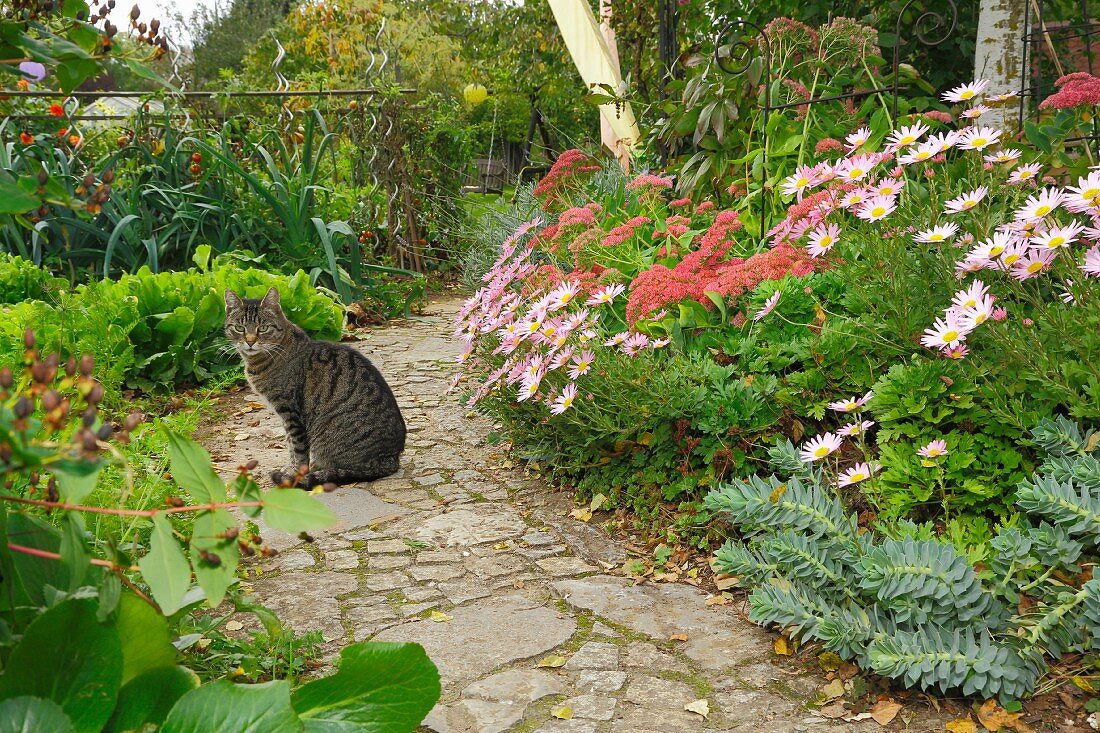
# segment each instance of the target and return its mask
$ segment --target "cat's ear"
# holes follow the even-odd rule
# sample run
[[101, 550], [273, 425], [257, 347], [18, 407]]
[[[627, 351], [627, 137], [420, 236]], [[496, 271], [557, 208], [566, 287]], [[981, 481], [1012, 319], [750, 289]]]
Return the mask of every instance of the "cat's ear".
[[227, 289], [224, 294], [226, 310], [228, 311], [237, 309], [243, 306], [243, 301], [232, 289]]
[[273, 286], [272, 286], [262, 300], [261, 307], [271, 310], [280, 311], [280, 300], [278, 290]]

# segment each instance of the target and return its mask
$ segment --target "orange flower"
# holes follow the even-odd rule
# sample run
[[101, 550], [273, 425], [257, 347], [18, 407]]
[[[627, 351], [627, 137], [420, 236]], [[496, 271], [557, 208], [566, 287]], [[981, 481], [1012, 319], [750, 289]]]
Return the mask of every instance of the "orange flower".
[[67, 133], [68, 135], [69, 128], [65, 127], [67, 128], [62, 128], [58, 130], [57, 135], [59, 137], [64, 137]]
[[18, 90], [25, 91], [29, 90], [29, 85], [28, 81], [24, 79], [20, 79], [17, 83]]
[[31, 145], [34, 141], [34, 137], [25, 131], [20, 133], [20, 141], [25, 145]]
[[50, 115], [57, 117], [63, 116], [65, 113], [64, 107], [60, 104], [52, 104], [49, 108]]
[[75, 146], [79, 144], [81, 140], [80, 136], [74, 134], [69, 136], [69, 141], [70, 145]]

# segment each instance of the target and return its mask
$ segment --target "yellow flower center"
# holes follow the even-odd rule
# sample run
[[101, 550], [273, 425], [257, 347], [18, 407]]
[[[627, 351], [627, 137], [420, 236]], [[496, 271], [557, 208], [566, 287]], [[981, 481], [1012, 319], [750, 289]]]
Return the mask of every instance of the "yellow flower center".
[[884, 216], [886, 212], [886, 208], [882, 206], [878, 206], [871, 210], [871, 215], [875, 217], [879, 217]]
[[946, 344], [957, 339], [959, 335], [957, 331], [953, 330], [944, 333], [942, 339]]
[[963, 208], [968, 209], [974, 207], [978, 202], [972, 199], [969, 199], [963, 202]]
[[1066, 241], [1066, 237], [1059, 235], [1051, 238], [1048, 242], [1048, 247], [1052, 248], [1056, 248], [1062, 246]]
[[1053, 209], [1048, 205], [1042, 205], [1036, 209], [1036, 215], [1040, 216], [1044, 216], [1049, 213]]
[[912, 135], [906, 135], [898, 140], [898, 145], [906, 145], [915, 142], [916, 138]]
[[863, 169], [859, 168], [852, 168], [848, 174], [848, 177], [853, 179], [861, 177], [864, 173]]
[[974, 97], [975, 93], [971, 90], [967, 90], [960, 93], [960, 98], [964, 100], [968, 100]]
[[1004, 247], [999, 246], [995, 246], [990, 249], [989, 254], [990, 257], [996, 257], [1004, 251]]
[[832, 246], [833, 242], [832, 236], [826, 235], [821, 237], [818, 244], [822, 248], [828, 248]]
[[809, 185], [810, 182], [808, 178], [802, 177], [797, 180], [795, 184], [797, 188], [801, 188]]
[[927, 451], [927, 457], [937, 457], [941, 455], [941, 450], [937, 448], [932, 448]]
[[819, 446], [814, 452], [815, 457], [823, 457], [829, 454], [829, 450], [827, 446]]
[[1019, 255], [1011, 254], [1003, 258], [1003, 263], [1006, 265], [1011, 265], [1019, 259]]
[[1041, 260], [1028, 265], [1027, 270], [1028, 274], [1033, 274], [1038, 272], [1042, 270], [1044, 264]]
[[915, 160], [925, 160], [931, 157], [931, 153], [928, 151], [918, 151], [915, 156]]
[[933, 233], [928, 237], [929, 241], [936, 242], [943, 241], [946, 237], [941, 233]]
[[982, 137], [978, 137], [971, 140], [971, 145], [974, 147], [982, 147], [988, 144], [987, 139]]
[[987, 318], [987, 314], [983, 313], [979, 313], [974, 316], [974, 322], [979, 325], [983, 323]]
[[863, 480], [867, 478], [865, 474], [861, 472], [856, 472], [850, 476], [850, 482], [858, 482]]

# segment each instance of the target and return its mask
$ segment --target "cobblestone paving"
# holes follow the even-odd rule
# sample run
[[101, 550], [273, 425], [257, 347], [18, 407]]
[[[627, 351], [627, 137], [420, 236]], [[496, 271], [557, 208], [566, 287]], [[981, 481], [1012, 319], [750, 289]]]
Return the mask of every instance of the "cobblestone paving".
[[[442, 674], [443, 696], [420, 730], [441, 733], [676, 733], [692, 731], [747, 731], [773, 733], [827, 729], [882, 730], [876, 723], [840, 724], [814, 716], [806, 706], [824, 682], [811, 675], [798, 675], [772, 662], [772, 638], [727, 607], [705, 607], [706, 593], [685, 584], [636, 585], [606, 572], [625, 560], [620, 546], [600, 530], [569, 518], [570, 497], [522, 477], [486, 440], [492, 425], [471, 414], [446, 393], [459, 347], [449, 337], [451, 315], [459, 304], [450, 301], [434, 305], [429, 317], [377, 329], [358, 345], [381, 369], [396, 392], [410, 430], [400, 473], [375, 483], [342, 488], [321, 498], [340, 516], [339, 526], [317, 534], [312, 544], [269, 530], [263, 536], [280, 554], [251, 570], [246, 586], [296, 631], [320, 630], [330, 662], [344, 644], [366, 640], [422, 643]], [[259, 459], [261, 476], [283, 465], [282, 428], [273, 413], [248, 404], [256, 399], [246, 388], [222, 401], [229, 415], [205, 427], [202, 438], [227, 475], [250, 456]], [[909, 722], [908, 731], [944, 729], [924, 713]], [[706, 699], [709, 718], [684, 709]], [[686, 633], [687, 641], [669, 639]]]

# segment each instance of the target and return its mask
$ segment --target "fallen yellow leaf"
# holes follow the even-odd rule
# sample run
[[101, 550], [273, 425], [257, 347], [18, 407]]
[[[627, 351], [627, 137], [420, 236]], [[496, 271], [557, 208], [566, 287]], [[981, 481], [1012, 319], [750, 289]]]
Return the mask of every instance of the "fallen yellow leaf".
[[791, 650], [787, 638], [780, 636], [774, 643], [774, 650], [776, 654], [786, 656], [791, 654]]
[[690, 712], [697, 714], [706, 719], [709, 717], [709, 702], [705, 699], [699, 699], [684, 705], [684, 710]]
[[774, 504], [778, 502], [781, 496], [785, 493], [787, 489], [787, 485], [780, 485], [771, 493], [769, 497], [769, 501]]
[[567, 658], [559, 655], [549, 655], [538, 662], [536, 666], [546, 668], [556, 668], [564, 666], [568, 660]]
[[598, 493], [593, 496], [589, 505], [589, 510], [594, 512], [600, 509], [607, 501], [607, 496], [602, 493]]
[[589, 522], [594, 514], [590, 509], [581, 507], [573, 510], [569, 514], [569, 516], [583, 522]]
[[505, 550], [509, 548], [509, 542], [501, 542], [494, 545], [492, 549], [499, 550]]
[[678, 633], [676, 634], [672, 634], [669, 638], [670, 641], [678, 641], [685, 642], [689, 640], [688, 634], [684, 633]]
[[[1070, 681], [1077, 687], [1087, 693], [1091, 694], [1095, 694], [1097, 690], [1088, 678], [1078, 676], [1073, 676]], [[1096, 434], [1100, 437], [1100, 432]]]
[[225, 623], [225, 629], [228, 631], [237, 631], [243, 629], [243, 625], [240, 621], [232, 620]]
[[551, 713], [553, 717], [564, 720], [570, 720], [573, 716], [573, 712], [570, 706], [560, 706], [552, 710]]
[[952, 720], [945, 724], [945, 730], [949, 733], [976, 733], [977, 727], [975, 723], [968, 718]]
[[977, 714], [979, 721], [990, 733], [994, 733], [1004, 728], [1013, 728], [1021, 717], [1023, 713], [1011, 713], [1001, 708], [995, 700], [987, 700], [980, 708]]
[[443, 612], [434, 610], [429, 613], [428, 618], [433, 621], [438, 623], [449, 622], [454, 617]]
[[706, 606], [719, 606], [726, 605], [729, 601], [729, 599], [722, 595], [715, 595], [707, 598], [704, 602]]
[[717, 589], [721, 591], [724, 591], [739, 585], [740, 580], [740, 576], [725, 576], [723, 577], [716, 577], [715, 581]]
[[869, 712], [872, 718], [878, 723], [883, 726], [887, 725], [895, 718], [902, 708], [902, 705], [891, 700], [881, 700], [875, 704]]
[[830, 701], [842, 697], [845, 692], [844, 682], [839, 679], [835, 679], [823, 686], [820, 691], [826, 701]]

